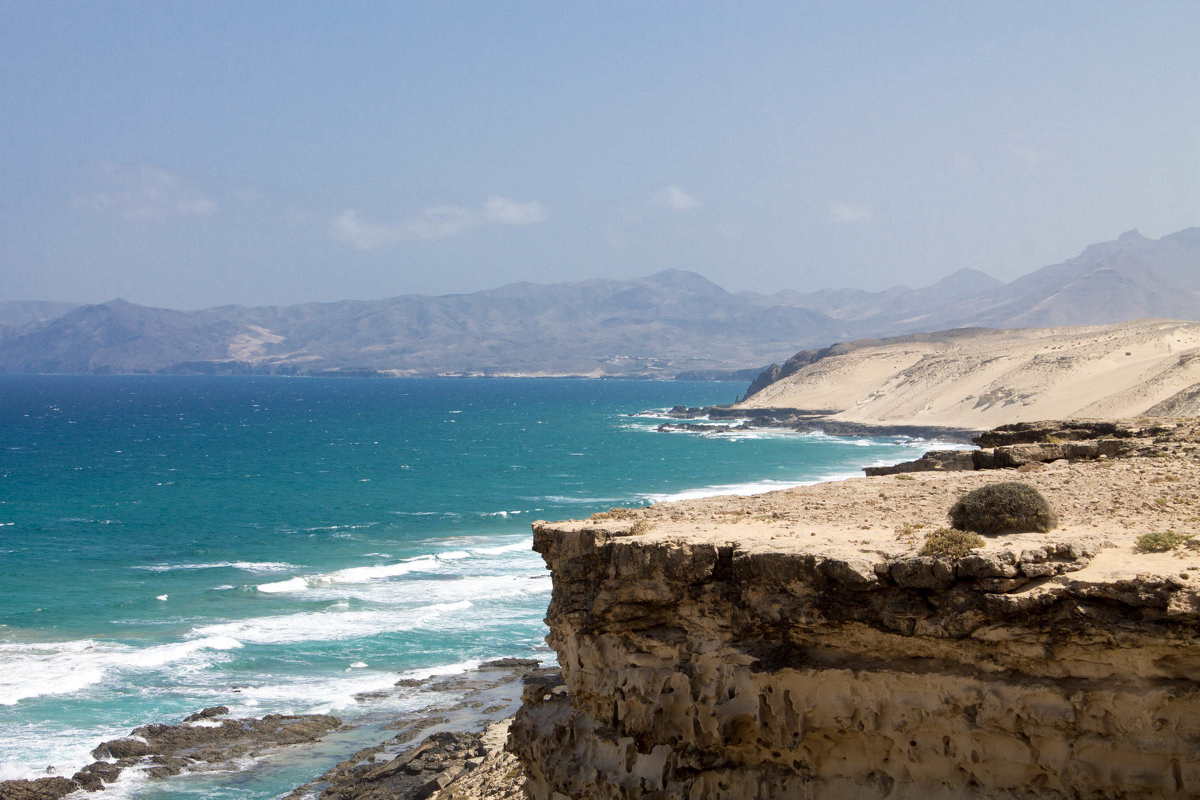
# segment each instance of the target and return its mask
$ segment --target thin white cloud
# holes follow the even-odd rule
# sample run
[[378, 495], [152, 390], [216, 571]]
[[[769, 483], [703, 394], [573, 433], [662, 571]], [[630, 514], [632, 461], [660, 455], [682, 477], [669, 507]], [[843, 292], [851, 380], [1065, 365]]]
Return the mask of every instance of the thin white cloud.
[[833, 201], [829, 204], [828, 213], [833, 222], [844, 224], [852, 224], [870, 221], [873, 217], [873, 208], [869, 205], [839, 201]]
[[371, 250], [408, 240], [435, 240], [454, 236], [487, 224], [499, 224], [519, 226], [534, 224], [546, 220], [547, 209], [537, 201], [523, 202], [499, 196], [488, 197], [480, 210], [458, 206], [437, 206], [427, 208], [417, 215], [394, 223], [375, 223], [363, 220], [355, 209], [346, 209], [334, 218], [332, 223], [335, 236], [358, 249]]
[[484, 202], [483, 214], [486, 221], [502, 224], [523, 226], [540, 222], [546, 220], [547, 212], [544, 206], [536, 201], [522, 202], [498, 196], [491, 196]]
[[676, 211], [686, 211], [694, 209], [700, 205], [699, 201], [696, 197], [685, 192], [677, 186], [672, 185], [663, 188], [653, 194], [650, 201], [652, 205], [670, 208]]
[[187, 186], [179, 176], [166, 170], [145, 165], [129, 167], [106, 163], [96, 167], [96, 186], [90, 191], [75, 195], [76, 202], [85, 207], [115, 213], [133, 221], [146, 222], [162, 221], [173, 218], [209, 216], [217, 210], [217, 204], [199, 192]]

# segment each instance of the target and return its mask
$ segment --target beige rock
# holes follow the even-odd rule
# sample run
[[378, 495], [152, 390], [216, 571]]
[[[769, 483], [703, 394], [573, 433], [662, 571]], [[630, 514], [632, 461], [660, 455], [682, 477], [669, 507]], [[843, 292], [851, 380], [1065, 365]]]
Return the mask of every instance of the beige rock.
[[527, 791], [534, 800], [665, 798], [921, 798], [1186, 798], [1200, 795], [1200, 578], [1200, 550], [1140, 553], [1136, 537], [1155, 530], [1200, 531], [1200, 463], [1180, 440], [1168, 455], [1056, 464], [1020, 476], [1045, 494], [1061, 520], [1053, 532], [990, 537], [973, 555], [958, 561], [917, 555], [925, 530], [944, 525], [948, 508], [962, 492], [1011, 477], [1003, 471], [933, 472], [849, 480], [747, 498], [724, 497], [655, 507], [595, 520], [534, 524], [534, 544], [554, 573], [548, 641], [558, 654], [562, 687], [546, 677], [529, 684], [509, 742], [528, 774]]

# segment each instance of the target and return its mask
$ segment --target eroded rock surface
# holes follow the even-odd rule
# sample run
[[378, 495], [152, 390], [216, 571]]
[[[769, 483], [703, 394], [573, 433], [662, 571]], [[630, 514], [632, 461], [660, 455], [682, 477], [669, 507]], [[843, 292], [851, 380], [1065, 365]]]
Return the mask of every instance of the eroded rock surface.
[[1182, 798], [1200, 795], [1200, 559], [1194, 549], [1148, 555], [1135, 548], [1138, 534], [1170, 527], [1192, 533], [1200, 520], [1200, 465], [1184, 440], [1168, 454], [1049, 466], [1022, 476], [1041, 490], [1060, 514], [1060, 527], [1048, 533], [997, 536], [960, 561], [917, 555], [921, 530], [944, 523], [945, 511], [962, 492], [1006, 477], [996, 472], [950, 472], [857, 479], [750, 498], [721, 498], [606, 514], [585, 522], [534, 524], [534, 546], [554, 573], [554, 590], [547, 620], [561, 670], [530, 682], [509, 742], [528, 772], [528, 789], [533, 800], [657, 798], [920, 798]]
[[125, 769], [136, 768], [157, 779], [176, 775], [186, 770], [223, 769], [236, 759], [271, 748], [313, 742], [341, 725], [339, 718], [323, 715], [268, 715], [260, 719], [221, 718], [230, 713], [227, 707], [217, 706], [189, 715], [181, 725], [151, 724], [136, 728], [128, 736], [101, 743], [90, 755], [98, 760], [76, 772], [71, 778], [60, 777], [0, 782], [0, 800], [56, 800], [78, 790], [99, 791], [115, 781]]

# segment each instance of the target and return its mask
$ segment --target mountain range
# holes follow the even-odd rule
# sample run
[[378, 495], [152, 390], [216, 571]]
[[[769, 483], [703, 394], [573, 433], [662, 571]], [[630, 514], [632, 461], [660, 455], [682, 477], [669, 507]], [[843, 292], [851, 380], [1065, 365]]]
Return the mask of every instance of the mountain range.
[[557, 375], [641, 377], [754, 377], [768, 362], [783, 361], [802, 347], [824, 347], [839, 341], [966, 327], [1016, 328], [1108, 323], [1151, 317], [1200, 320], [1200, 228], [1191, 228], [1154, 240], [1132, 230], [1109, 242], [1089, 246], [1077, 257], [1006, 282], [966, 268], [924, 288], [897, 287], [875, 292], [854, 289], [731, 293], [695, 273], [673, 270], [631, 280], [600, 279], [547, 285], [516, 283], [481, 292], [440, 296], [405, 295], [387, 299], [260, 307], [224, 306], [188, 312], [143, 306], [118, 300], [91, 305], [38, 302], [0, 302], [0, 371], [15, 373], [192, 373], [215, 374]]

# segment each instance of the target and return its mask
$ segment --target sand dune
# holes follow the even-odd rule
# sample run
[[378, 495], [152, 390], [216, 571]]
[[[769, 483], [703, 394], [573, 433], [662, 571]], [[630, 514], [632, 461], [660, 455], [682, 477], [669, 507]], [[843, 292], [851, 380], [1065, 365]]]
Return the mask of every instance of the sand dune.
[[1012, 330], [963, 329], [914, 341], [906, 337], [867, 343], [846, 353], [826, 357], [750, 396], [740, 407], [767, 408], [829, 409], [834, 420], [872, 424], [940, 426], [982, 429], [1018, 421], [1080, 417], [1124, 418], [1143, 414], [1200, 415], [1200, 322], [1173, 320], [1142, 320], [1113, 325]]

